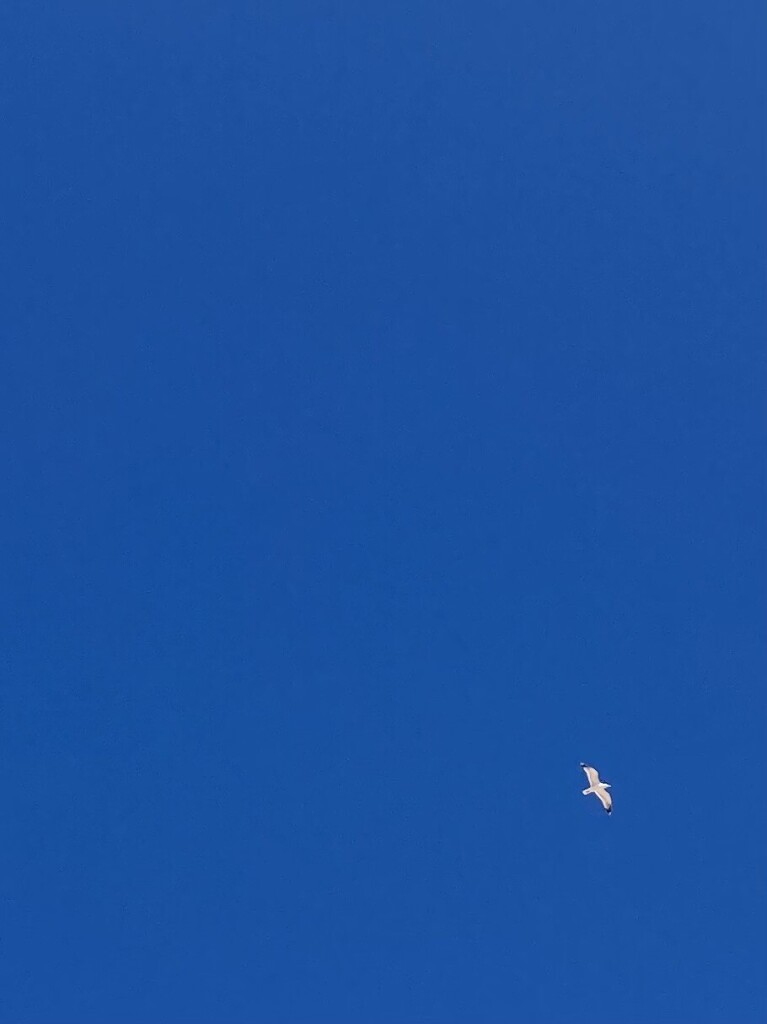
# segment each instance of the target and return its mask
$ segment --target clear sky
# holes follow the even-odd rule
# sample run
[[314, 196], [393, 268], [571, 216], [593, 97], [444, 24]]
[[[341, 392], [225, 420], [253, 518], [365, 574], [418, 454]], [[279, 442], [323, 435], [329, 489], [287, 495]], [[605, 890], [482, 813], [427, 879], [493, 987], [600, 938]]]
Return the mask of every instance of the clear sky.
[[[767, 235], [767, 12], [762, 1], [479, 0], [61, 3], [6, 0], [0, 12], [2, 100], [2, 339], [0, 343], [2, 680], [0, 684], [0, 1023], [34, 1024], [762, 1024], [767, 1018], [767, 824], [765, 820]], [[614, 814], [584, 796], [583, 760], [613, 784]]]

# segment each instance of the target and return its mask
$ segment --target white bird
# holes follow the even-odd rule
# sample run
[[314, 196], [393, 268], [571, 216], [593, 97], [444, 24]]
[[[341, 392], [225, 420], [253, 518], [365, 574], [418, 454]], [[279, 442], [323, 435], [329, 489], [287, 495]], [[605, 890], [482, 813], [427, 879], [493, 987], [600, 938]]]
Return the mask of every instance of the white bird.
[[589, 784], [589, 788], [583, 790], [583, 795], [595, 794], [602, 804], [606, 812], [610, 815], [612, 808], [612, 800], [611, 795], [606, 791], [610, 788], [610, 784], [601, 781], [597, 770], [589, 766], [584, 763], [580, 763], [587, 777]]

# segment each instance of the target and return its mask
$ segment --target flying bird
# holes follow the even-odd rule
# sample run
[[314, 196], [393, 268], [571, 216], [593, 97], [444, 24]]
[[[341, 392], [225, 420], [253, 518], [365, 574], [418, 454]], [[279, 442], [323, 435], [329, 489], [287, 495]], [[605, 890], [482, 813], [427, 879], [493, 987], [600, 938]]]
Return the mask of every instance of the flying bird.
[[582, 791], [584, 795], [595, 794], [602, 804], [606, 812], [610, 815], [612, 808], [612, 799], [608, 791], [610, 784], [601, 781], [597, 770], [589, 766], [584, 763], [580, 763], [587, 777], [590, 786]]

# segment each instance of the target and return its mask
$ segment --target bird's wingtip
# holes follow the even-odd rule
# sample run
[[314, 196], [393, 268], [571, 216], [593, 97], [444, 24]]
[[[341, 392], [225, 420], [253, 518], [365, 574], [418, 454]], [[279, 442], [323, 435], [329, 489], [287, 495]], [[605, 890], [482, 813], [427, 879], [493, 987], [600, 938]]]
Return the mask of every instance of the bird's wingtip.
[[580, 766], [583, 767], [587, 767], [586, 763], [582, 762], [580, 762]]

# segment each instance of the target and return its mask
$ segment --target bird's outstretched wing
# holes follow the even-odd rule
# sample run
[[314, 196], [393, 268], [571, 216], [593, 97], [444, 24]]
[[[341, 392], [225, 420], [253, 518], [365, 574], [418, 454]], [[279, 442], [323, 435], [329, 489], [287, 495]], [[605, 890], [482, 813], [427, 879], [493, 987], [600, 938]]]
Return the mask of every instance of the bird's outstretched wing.
[[597, 770], [583, 763], [579, 764], [583, 769], [587, 777], [590, 786], [596, 786], [600, 784], [599, 776]]
[[594, 791], [602, 804], [606, 812], [610, 814], [612, 810], [612, 798], [608, 790], [601, 787]]

